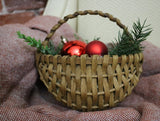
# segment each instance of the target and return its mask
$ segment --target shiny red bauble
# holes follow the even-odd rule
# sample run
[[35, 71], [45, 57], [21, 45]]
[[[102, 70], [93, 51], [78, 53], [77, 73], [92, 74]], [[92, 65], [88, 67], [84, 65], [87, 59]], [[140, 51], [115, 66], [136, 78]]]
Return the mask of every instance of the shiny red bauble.
[[104, 56], [102, 55], [108, 54], [108, 49], [106, 45], [102, 42], [97, 40], [93, 40], [95, 41], [91, 41], [91, 42], [87, 44], [86, 49], [86, 54], [91, 55], [99, 55]]
[[70, 56], [74, 55], [81, 56], [79, 55], [85, 54], [86, 43], [82, 42], [84, 41], [76, 40], [72, 40], [74, 41], [69, 41], [65, 43], [64, 44], [64, 45], [61, 51], [61, 55], [72, 55]]

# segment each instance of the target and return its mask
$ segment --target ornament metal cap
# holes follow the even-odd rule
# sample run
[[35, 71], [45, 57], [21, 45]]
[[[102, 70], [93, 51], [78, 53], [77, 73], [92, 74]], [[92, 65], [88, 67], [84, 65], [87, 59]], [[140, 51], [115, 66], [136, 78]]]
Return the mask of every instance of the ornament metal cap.
[[61, 42], [64, 44], [68, 42], [68, 39], [62, 36], [61, 37]]

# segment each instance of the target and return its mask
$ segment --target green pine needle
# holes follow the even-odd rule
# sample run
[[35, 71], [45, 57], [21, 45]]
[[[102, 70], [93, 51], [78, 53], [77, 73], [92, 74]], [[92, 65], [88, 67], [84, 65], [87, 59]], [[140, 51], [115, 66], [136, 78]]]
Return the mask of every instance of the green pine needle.
[[[146, 20], [145, 20], [142, 25], [139, 19], [138, 20], [136, 23], [133, 23], [133, 29], [128, 35], [128, 33], [125, 29], [122, 34], [119, 31], [118, 36], [118, 37], [114, 43], [113, 41], [113, 46], [115, 46], [111, 49], [108, 50], [110, 50], [109, 53], [111, 56], [116, 55], [120, 55], [118, 56], [125, 55], [126, 55], [138, 53], [142, 52], [144, 48], [141, 44], [141, 42], [145, 41], [150, 34], [151, 34], [152, 30], [152, 29], [148, 27], [151, 25], [144, 25], [146, 24]], [[63, 48], [63, 44], [61, 43], [56, 47], [50, 42], [49, 41], [49, 45], [44, 47], [39, 39], [38, 41], [34, 38], [29, 37], [31, 36], [26, 36], [19, 31], [18, 30], [17, 34], [20, 39], [24, 39], [28, 44], [29, 45], [33, 47], [36, 47], [38, 50], [39, 51], [45, 54], [49, 54], [54, 55], [59, 54], [62, 48]], [[75, 33], [75, 38], [79, 40], [80, 39]], [[83, 41], [87, 43], [89, 42], [87, 41], [81, 40]], [[100, 38], [96, 38], [97, 41]]]
[[62, 48], [63, 48], [63, 44], [62, 43], [58, 43], [60, 44], [56, 47], [55, 48], [51, 42], [49, 42], [50, 53], [53, 55], [55, 55], [61, 52]]
[[136, 23], [133, 23], [133, 29], [130, 34], [129, 36], [127, 32], [126, 31], [125, 29], [122, 34], [119, 31], [118, 35], [118, 39], [116, 39], [116, 42], [113, 42], [113, 46], [115, 46], [110, 50], [109, 54], [112, 56], [113, 55], [117, 55], [121, 56], [122, 55], [126, 55], [138, 53], [142, 52], [144, 47], [141, 44], [141, 42], [146, 40], [149, 35], [151, 34], [152, 30], [151, 28], [148, 28], [150, 25], [145, 26], [146, 22], [146, 20], [145, 20], [142, 25], [139, 19], [138, 20]]
[[94, 37], [93, 41], [94, 40], [100, 40], [100, 37]]
[[26, 36], [19, 31], [18, 30], [17, 34], [20, 39], [24, 39], [26, 43], [27, 41], [28, 45], [33, 46], [31, 47], [36, 47], [38, 50], [39, 51], [43, 53], [44, 54], [48, 54], [55, 55], [59, 53], [62, 47], [63, 46], [59, 46], [56, 48], [50, 43], [52, 42], [49, 42], [49, 46], [46, 46], [44, 47], [39, 39], [38, 41], [34, 38], [29, 37], [31, 36]]
[[87, 40], [82, 39], [76, 34], [74, 34], [74, 36], [76, 40], [80, 40], [86, 43], [87, 44], [90, 42]]

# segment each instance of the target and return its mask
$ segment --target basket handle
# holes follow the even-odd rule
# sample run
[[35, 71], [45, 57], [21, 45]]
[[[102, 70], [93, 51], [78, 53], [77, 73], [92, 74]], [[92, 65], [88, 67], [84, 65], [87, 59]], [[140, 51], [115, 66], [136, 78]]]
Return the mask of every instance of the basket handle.
[[64, 17], [63, 19], [59, 20], [57, 24], [53, 26], [51, 30], [50, 31], [50, 32], [45, 39], [45, 42], [44, 40], [43, 45], [48, 45], [48, 43], [49, 39], [53, 36], [55, 32], [59, 27], [65, 23], [70, 19], [75, 18], [80, 15], [88, 15], [86, 14], [93, 15], [97, 15], [101, 16], [105, 18], [107, 18], [113, 22], [115, 22], [118, 26], [124, 30], [126, 30], [128, 33], [127, 28], [127, 27], [121, 23], [119, 19], [114, 17], [110, 14], [108, 13], [104, 13], [101, 11], [96, 10], [94, 11], [90, 10], [86, 10], [84, 11], [78, 11], [72, 14], [70, 14]]

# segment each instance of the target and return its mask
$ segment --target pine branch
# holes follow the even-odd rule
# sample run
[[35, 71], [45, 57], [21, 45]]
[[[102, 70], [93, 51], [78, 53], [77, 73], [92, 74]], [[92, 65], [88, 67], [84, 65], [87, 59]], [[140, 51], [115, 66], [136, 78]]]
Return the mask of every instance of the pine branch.
[[142, 25], [141, 26], [140, 19], [138, 19], [137, 23], [134, 23], [133, 26], [133, 30], [130, 32], [133, 34], [135, 42], [136, 41], [137, 41], [141, 42], [145, 40], [146, 40], [147, 36], [149, 36], [152, 31], [152, 29], [147, 27], [151, 26], [149, 25], [145, 26], [146, 22], [146, 20], [144, 21]]
[[87, 44], [90, 42], [87, 40], [85, 40], [81, 38], [76, 34], [74, 34], [74, 36], [76, 40], [80, 40], [86, 43]]
[[39, 51], [45, 54], [52, 54], [52, 53], [51, 49], [47, 46], [44, 47], [39, 39], [38, 41], [34, 38], [29, 37], [31, 36], [25, 36], [23, 33], [22, 35], [20, 31], [18, 31], [17, 34], [20, 39], [24, 39], [26, 43], [27, 41], [28, 45], [33, 46], [31, 47], [36, 47], [38, 50]]
[[55, 48], [51, 42], [49, 42], [49, 47], [52, 54], [53, 55], [59, 54], [61, 51], [63, 47], [63, 44], [62, 43], [58, 43], [60, 44], [56, 47]]
[[27, 42], [29, 43], [27, 44], [33, 47], [36, 47], [37, 49], [41, 49], [42, 44], [41, 44], [40, 40], [38, 41], [34, 39], [36, 38], [32, 38], [29, 36], [25, 36], [23, 33], [22, 35], [20, 31], [18, 31], [17, 34], [20, 39], [24, 39], [26, 43]]
[[118, 35], [118, 39], [116, 39], [116, 43], [113, 42], [114, 48], [111, 49], [109, 53], [111, 56], [114, 55], [118, 55], [120, 56], [126, 54], [126, 55], [138, 53], [142, 52], [144, 47], [142, 47], [141, 42], [146, 40], [147, 37], [151, 34], [152, 30], [151, 28], [148, 28], [150, 25], [145, 26], [146, 20], [141, 25], [140, 20], [138, 20], [137, 23], [133, 23], [133, 30], [132, 30], [130, 35], [129, 36], [125, 30], [124, 30], [122, 34], [119, 31]]

